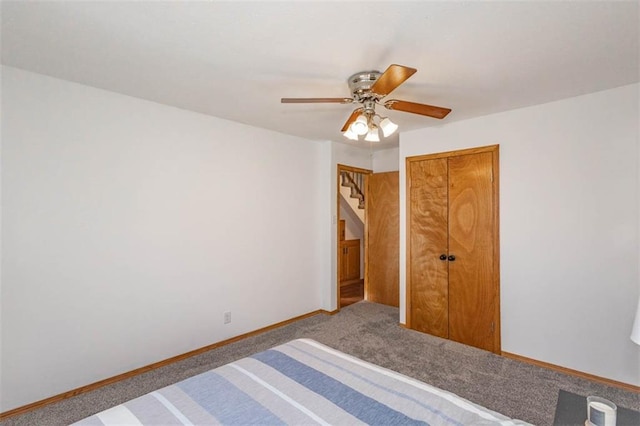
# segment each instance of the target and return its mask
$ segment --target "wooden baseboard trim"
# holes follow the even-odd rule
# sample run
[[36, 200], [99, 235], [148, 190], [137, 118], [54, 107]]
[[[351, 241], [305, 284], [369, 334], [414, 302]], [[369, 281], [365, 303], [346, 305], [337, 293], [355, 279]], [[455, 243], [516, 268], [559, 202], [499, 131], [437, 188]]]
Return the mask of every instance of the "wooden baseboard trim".
[[502, 356], [537, 366], [563, 373], [578, 377], [603, 384], [619, 388], [636, 393], [640, 393], [640, 386], [625, 383], [590, 374], [549, 363], [529, 358], [519, 355], [503, 351]]
[[[640, 393], [640, 386], [637, 386], [630, 384], [613, 380], [598, 376], [549, 363], [529, 358], [519, 355], [507, 352], [501, 351], [501, 355], [505, 357], [541, 367], [555, 371], [578, 377], [599, 383], [619, 388], [636, 393]], [[406, 329], [411, 329], [405, 324], [399, 323], [400, 326]]]
[[320, 314], [334, 315], [338, 311], [327, 311], [321, 309], [305, 314], [262, 328], [215, 343], [160, 361], [90, 384], [38, 401], [0, 413], [0, 421], [38, 409], [42, 408], [48, 405], [91, 391], [150, 371], [206, 352], [238, 341], [253, 336], [290, 324], [294, 322]]

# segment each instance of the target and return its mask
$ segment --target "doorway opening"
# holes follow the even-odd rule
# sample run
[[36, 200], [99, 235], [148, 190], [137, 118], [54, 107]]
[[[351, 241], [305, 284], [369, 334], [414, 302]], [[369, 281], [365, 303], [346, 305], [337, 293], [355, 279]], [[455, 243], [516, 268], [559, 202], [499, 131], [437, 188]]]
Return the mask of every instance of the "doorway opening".
[[365, 271], [366, 205], [365, 201], [366, 187], [366, 176], [373, 171], [339, 164], [337, 164], [337, 209], [336, 213], [337, 223], [337, 285], [338, 309], [365, 299]]

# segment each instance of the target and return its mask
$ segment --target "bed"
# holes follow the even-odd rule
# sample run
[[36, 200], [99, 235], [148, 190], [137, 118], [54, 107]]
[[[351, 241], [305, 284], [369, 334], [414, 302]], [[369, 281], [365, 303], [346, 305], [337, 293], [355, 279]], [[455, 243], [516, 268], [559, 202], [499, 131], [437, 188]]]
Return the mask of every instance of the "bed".
[[217, 424], [240, 425], [318, 424], [331, 425], [372, 424], [383, 425], [399, 424], [460, 425], [524, 425], [528, 423], [509, 418], [448, 392], [325, 346], [311, 339], [298, 339], [239, 360], [152, 392], [79, 421], [74, 425], [196, 425]]

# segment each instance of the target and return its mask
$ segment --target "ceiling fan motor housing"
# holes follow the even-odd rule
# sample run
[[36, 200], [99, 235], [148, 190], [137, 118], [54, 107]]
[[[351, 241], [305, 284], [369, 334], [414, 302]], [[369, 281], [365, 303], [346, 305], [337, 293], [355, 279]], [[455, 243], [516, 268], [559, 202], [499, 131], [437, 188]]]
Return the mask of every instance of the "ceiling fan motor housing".
[[380, 71], [362, 71], [364, 72], [359, 72], [349, 77], [348, 84], [355, 101], [360, 102], [369, 99], [375, 99], [376, 95], [371, 90], [371, 88], [381, 75]]

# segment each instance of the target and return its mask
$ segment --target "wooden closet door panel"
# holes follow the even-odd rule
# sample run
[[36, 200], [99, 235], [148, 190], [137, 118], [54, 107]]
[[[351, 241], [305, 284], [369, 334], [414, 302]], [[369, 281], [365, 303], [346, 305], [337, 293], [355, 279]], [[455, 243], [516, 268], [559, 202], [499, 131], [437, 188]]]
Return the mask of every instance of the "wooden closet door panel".
[[367, 176], [366, 212], [367, 216], [367, 242], [366, 283], [365, 294], [368, 301], [399, 307], [399, 172], [374, 173]]
[[360, 279], [360, 242], [359, 238], [354, 240], [344, 240], [340, 242], [339, 264], [340, 270], [339, 276], [341, 282]]
[[495, 315], [498, 291], [495, 285], [493, 268], [494, 262], [493, 232], [494, 226], [493, 201], [493, 158], [491, 152], [449, 158], [449, 254], [455, 256], [455, 261], [449, 261], [449, 327], [450, 339], [494, 352]]
[[412, 163], [410, 170], [410, 195], [409, 241], [410, 245], [409, 270], [411, 287], [410, 292], [410, 327], [419, 331], [446, 338], [449, 336], [447, 262], [439, 259], [440, 255], [447, 253], [447, 159], [436, 159]]
[[346, 240], [347, 244], [345, 245], [346, 251], [346, 271], [344, 279], [347, 280], [360, 280], [360, 240]]

